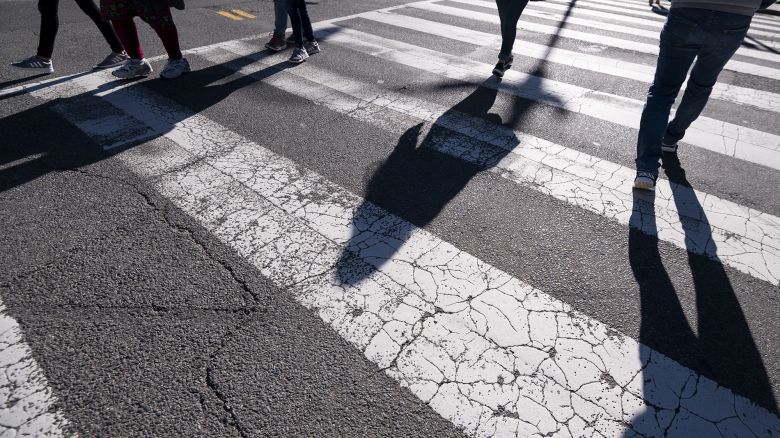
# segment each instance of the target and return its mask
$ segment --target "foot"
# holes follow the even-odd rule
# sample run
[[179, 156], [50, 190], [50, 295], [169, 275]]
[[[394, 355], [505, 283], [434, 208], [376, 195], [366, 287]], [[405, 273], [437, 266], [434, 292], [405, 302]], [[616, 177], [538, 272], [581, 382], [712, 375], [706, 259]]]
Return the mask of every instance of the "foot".
[[513, 57], [506, 59], [500, 59], [496, 65], [493, 70], [493, 74], [498, 77], [502, 78], [507, 70], [510, 69], [513, 61]]
[[174, 79], [179, 77], [182, 75], [191, 71], [188, 61], [184, 58], [174, 60], [170, 58], [166, 64], [160, 75], [162, 78], [169, 79]]
[[120, 52], [113, 52], [107, 56], [104, 60], [94, 66], [93, 69], [99, 70], [104, 69], [120, 66], [130, 59], [126, 52], [122, 51]]
[[668, 153], [675, 154], [677, 153], [678, 145], [677, 143], [671, 144], [667, 144], [662, 142], [661, 148], [663, 153]]
[[121, 79], [129, 79], [148, 76], [153, 70], [151, 66], [146, 59], [134, 60], [136, 59], [129, 59], [119, 68], [111, 72], [113, 75]]
[[276, 34], [278, 33], [273, 33], [271, 38], [265, 45], [265, 47], [272, 51], [277, 52], [281, 51], [287, 48], [287, 43], [284, 38], [284, 35]]
[[656, 180], [657, 176], [651, 173], [639, 171], [636, 176], [634, 182], [634, 188], [642, 190], [646, 190], [650, 191], [654, 190], [656, 184]]
[[304, 43], [304, 47], [306, 51], [309, 55], [312, 55], [321, 52], [321, 50], [319, 46], [317, 41], [308, 41]]
[[307, 51], [304, 47], [296, 47], [293, 52], [290, 58], [289, 57], [289, 62], [295, 64], [299, 64], [303, 62], [308, 59], [309, 55]]
[[45, 73], [54, 73], [53, 64], [50, 59], [46, 59], [36, 55], [26, 59], [12, 63], [11, 66], [22, 69], [37, 71]]

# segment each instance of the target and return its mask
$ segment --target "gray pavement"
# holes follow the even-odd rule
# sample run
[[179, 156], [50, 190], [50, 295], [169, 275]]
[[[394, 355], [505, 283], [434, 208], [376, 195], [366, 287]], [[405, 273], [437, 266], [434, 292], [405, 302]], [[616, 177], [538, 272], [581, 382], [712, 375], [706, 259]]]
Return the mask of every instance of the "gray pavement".
[[[601, 394], [592, 399], [563, 364], [563, 378], [541, 365], [530, 376], [545, 375], [575, 396], [608, 406], [610, 389], [645, 385], [636, 402], [656, 413], [666, 436], [709, 436], [706, 427], [736, 436], [776, 436], [780, 373], [777, 269], [780, 258], [773, 259], [780, 223], [780, 172], [772, 164], [780, 129], [766, 99], [750, 104], [714, 98], [703, 116], [761, 133], [766, 159], [737, 159], [711, 148], [683, 145], [679, 167], [668, 165], [664, 178], [700, 193], [675, 208], [707, 211], [703, 218], [664, 222], [662, 195], [656, 199], [659, 232], [653, 233], [593, 200], [582, 185], [567, 199], [554, 184], [513, 175], [508, 151], [496, 152], [495, 140], [455, 126], [447, 116], [479, 126], [514, 130], [576, 154], [586, 154], [621, 168], [631, 168], [636, 129], [614, 119], [517, 96], [511, 89], [494, 90], [487, 71], [477, 83], [464, 73], [472, 62], [491, 64], [496, 53], [490, 41], [463, 42], [451, 35], [405, 29], [356, 14], [402, 5], [407, 1], [323, 1], [309, 8], [314, 21], [335, 20], [337, 31], [323, 35], [323, 51], [296, 71], [262, 51], [264, 37], [188, 55], [194, 71], [174, 82], [150, 78], [122, 88], [98, 75], [81, 77], [105, 85], [102, 95], [66, 89], [80, 78], [0, 97], [0, 303], [16, 322], [53, 395], [52, 409], [68, 420], [63, 430], [86, 436], [420, 436], [491, 435], [508, 430], [525, 437], [529, 415], [543, 436], [544, 416], [521, 404], [532, 399], [554, 418], [559, 436], [631, 436], [642, 431], [641, 415], [604, 426], [584, 413], [589, 409], [569, 400], [574, 416], [563, 422], [545, 383], [541, 402], [529, 382], [515, 384], [518, 394], [510, 404], [494, 402], [507, 379], [495, 376], [488, 354], [443, 320], [428, 325], [425, 320], [458, 313], [439, 303], [408, 330], [417, 334], [447, 326], [450, 333], [433, 347], [416, 346], [423, 333], [408, 338], [390, 364], [361, 341], [363, 331], [376, 339], [402, 317], [382, 319], [380, 328], [356, 323], [363, 309], [334, 317], [326, 300], [341, 293], [365, 296], [367, 314], [372, 294], [358, 285], [383, 278], [405, 291], [440, 292], [451, 284], [393, 268], [423, 238], [452, 247], [490, 267], [440, 275], [470, 280], [493, 269], [571, 307], [548, 324], [563, 338], [565, 316], [583, 315], [585, 327], [606, 327], [643, 362], [633, 383], [621, 384], [617, 363], [630, 363], [630, 355], [603, 359]], [[338, 238], [337, 225], [309, 220], [307, 208], [288, 214], [302, 231], [289, 239], [310, 243], [304, 234], [313, 230], [331, 239], [322, 248], [313, 245], [306, 272], [293, 272], [301, 259], [293, 248], [261, 242], [269, 233], [271, 213], [257, 213], [239, 228], [230, 228], [232, 215], [212, 212], [236, 203], [255, 208], [247, 190], [284, 210], [286, 205], [253, 185], [270, 179], [259, 160], [243, 163], [262, 177], [248, 182], [221, 161], [242, 148], [262, 150], [328, 181], [328, 191], [289, 180], [290, 199], [337, 199], [325, 216], [337, 218], [349, 195], [360, 197], [355, 217], [378, 206], [395, 226], [377, 232], [387, 248], [366, 255]], [[193, 0], [176, 17], [184, 50], [270, 32], [272, 1], [225, 3]], [[524, 55], [520, 44], [515, 70], [539, 75], [554, 94], [570, 85], [604, 93], [604, 101], [642, 100], [647, 82]], [[62, 2], [61, 31], [55, 51], [56, 77], [81, 73], [104, 54], [97, 31], [73, 3]], [[30, 55], [36, 46], [37, 10], [31, 1], [4, 1], [0, 3], [0, 53], [5, 61]], [[719, 388], [702, 402], [713, 413], [723, 404], [752, 406], [734, 415], [746, 429], [728, 425], [729, 414], [715, 421], [679, 400], [676, 410], [656, 400], [652, 386], [674, 388], [678, 373], [688, 373]], [[450, 73], [401, 62], [406, 51], [365, 53], [350, 30], [456, 57]], [[577, 38], [560, 38], [556, 48], [651, 67], [653, 56], [606, 45], [597, 52]], [[494, 34], [496, 24], [404, 6], [387, 13]], [[314, 270], [332, 243], [344, 248], [336, 270], [342, 285], [301, 293], [302, 285], [328, 274]], [[719, 81], [780, 98], [780, 79], [726, 70]], [[236, 180], [235, 199], [210, 193], [208, 165]], [[755, 226], [763, 238], [756, 257], [737, 258], [728, 244], [745, 242]], [[110, 149], [128, 123], [149, 126], [151, 134], [132, 144]], [[48, 77], [31, 78], [0, 64], [0, 92]], [[473, 12], [494, 13], [486, 4], [445, 1], [434, 3]], [[149, 29], [139, 25], [148, 57], [163, 53]], [[458, 371], [451, 377], [432, 352], [445, 346]], [[89, 123], [115, 111], [118, 122], [97, 135]], [[192, 150], [209, 142], [209, 125], [222, 127], [214, 149], [200, 155]], [[661, 22], [662, 16], [615, 6], [615, 14]], [[387, 93], [384, 99], [366, 99], [352, 111], [343, 103], [376, 90]], [[238, 8], [258, 17], [234, 22], [215, 13]], [[545, 45], [551, 36], [524, 30], [518, 39]], [[680, 400], [695, 399], [706, 390], [689, 391], [687, 383], [674, 391]], [[499, 320], [482, 311], [463, 320], [497, 325]], [[477, 280], [455, 289], [472, 299], [479, 295]], [[555, 359], [565, 344], [533, 345]], [[658, 354], [674, 362], [662, 371], [649, 371]], [[147, 120], [153, 106], [168, 118], [156, 125]], [[642, 38], [594, 30], [592, 34], [638, 41]], [[344, 253], [359, 258], [362, 267], [344, 267]], [[780, 17], [764, 14], [760, 20], [780, 30]], [[444, 377], [432, 379], [418, 352]], [[447, 110], [427, 121], [420, 113], [432, 108]], [[438, 384], [435, 395], [422, 388], [426, 378]], [[451, 152], [456, 147], [478, 147], [490, 152], [463, 152]], [[755, 61], [780, 73], [780, 61]], [[515, 358], [515, 369], [504, 369], [518, 381], [522, 369]], [[583, 184], [579, 173], [557, 182]], [[482, 371], [472, 378], [460, 359]], [[530, 337], [551, 328], [529, 325]], [[460, 397], [442, 389], [457, 382]], [[475, 381], [497, 385], [470, 390]], [[528, 23], [551, 24], [550, 20], [530, 17]], [[674, 411], [665, 427], [660, 412]], [[645, 200], [633, 198], [635, 216]], [[587, 424], [577, 435], [575, 416]], [[194, 154], [181, 164], [182, 148]], [[234, 54], [238, 46], [254, 55]], [[411, 302], [399, 291], [395, 301]], [[770, 225], [752, 225], [759, 216]]]

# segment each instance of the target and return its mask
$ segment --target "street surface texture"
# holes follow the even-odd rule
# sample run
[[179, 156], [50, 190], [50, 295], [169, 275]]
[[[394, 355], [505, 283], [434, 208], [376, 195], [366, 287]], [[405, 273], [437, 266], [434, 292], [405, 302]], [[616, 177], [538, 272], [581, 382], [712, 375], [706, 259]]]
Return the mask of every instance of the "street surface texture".
[[[666, 156], [656, 193], [632, 192], [634, 147], [645, 92], [652, 80], [665, 9], [625, 0], [550, 0], [530, 3], [518, 26], [515, 64], [501, 81], [490, 74], [501, 41], [495, 3], [488, 0], [325, 0], [309, 7], [323, 51], [297, 67], [286, 63], [290, 50], [275, 54], [262, 47], [272, 26], [272, 2], [193, 1], [174, 15], [192, 72], [172, 82], [155, 77], [125, 82], [89, 67], [106, 53], [95, 27], [73, 2], [63, 2], [52, 76], [31, 77], [8, 67], [9, 61], [31, 55], [37, 45], [38, 12], [32, 0], [0, 0], [0, 231], [0, 436], [255, 436], [780, 437], [780, 195], [780, 9], [757, 15], [746, 40], [720, 77], [705, 112], [686, 135], [678, 156]], [[156, 71], [163, 67], [162, 49], [147, 26], [139, 22], [142, 41]]]

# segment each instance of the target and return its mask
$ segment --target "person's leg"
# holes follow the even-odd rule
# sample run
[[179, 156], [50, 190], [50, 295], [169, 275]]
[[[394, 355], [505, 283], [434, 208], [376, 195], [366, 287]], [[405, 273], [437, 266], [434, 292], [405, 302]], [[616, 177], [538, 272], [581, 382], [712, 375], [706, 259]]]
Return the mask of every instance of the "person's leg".
[[181, 52], [177, 29], [174, 25], [154, 28], [154, 29], [161, 41], [168, 55], [169, 59], [175, 60], [182, 59], [182, 54]]
[[742, 43], [750, 25], [751, 17], [734, 14], [718, 13], [721, 18], [720, 22], [713, 25], [691, 72], [684, 95], [673, 120], [669, 124], [664, 135], [663, 144], [674, 145], [682, 139], [688, 127], [699, 117], [707, 102], [720, 73]]
[[123, 47], [110, 23], [102, 19], [99, 8], [98, 7], [93, 0], [75, 0], [77, 4], [80, 8], [96, 25], [113, 52], [123, 52]]
[[501, 49], [499, 55], [499, 59], [510, 59], [512, 56], [512, 52], [517, 33], [517, 24], [522, 13], [529, 0], [496, 0], [498, 8], [501, 23], [502, 43]]
[[133, 19], [127, 18], [129, 19], [113, 20], [111, 22], [123, 47], [132, 60], [140, 60], [144, 58], [144, 54], [139, 41], [136, 28]]
[[[289, 0], [287, 4], [288, 6], [288, 13], [290, 17], [291, 24], [293, 31], [293, 35], [296, 46], [302, 47], [303, 43], [303, 37], [301, 28], [302, 22], [299, 10], [299, 5], [299, 0]], [[304, 3], [302, 0], [300, 3]]]
[[647, 94], [647, 100], [642, 113], [638, 135], [636, 165], [637, 171], [657, 175], [661, 156], [661, 141], [669, 119], [669, 113], [677, 95], [687, 75], [688, 70], [699, 50], [701, 37], [700, 27], [696, 23], [698, 15], [707, 14], [706, 10], [681, 9], [671, 10], [661, 34], [660, 50], [654, 80]]
[[303, 33], [304, 38], [308, 41], [315, 41], [312, 24], [308, 13], [306, 4], [306, 0], [293, 0], [298, 2], [299, 6], [298, 10], [301, 20], [301, 29]]
[[41, 15], [39, 41], [39, 45], [37, 51], [37, 55], [42, 58], [50, 59], [52, 55], [55, 41], [58, 30], [58, 0], [39, 0], [38, 4], [38, 8]]
[[287, 25], [288, 9], [287, 4], [287, 0], [274, 0], [274, 12], [275, 18], [274, 33], [278, 35], [284, 36], [286, 31]]

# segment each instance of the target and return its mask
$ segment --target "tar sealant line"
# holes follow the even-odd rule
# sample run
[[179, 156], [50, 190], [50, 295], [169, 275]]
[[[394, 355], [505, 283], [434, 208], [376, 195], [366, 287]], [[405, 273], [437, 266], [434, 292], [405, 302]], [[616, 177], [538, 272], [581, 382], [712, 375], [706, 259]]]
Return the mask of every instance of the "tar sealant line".
[[5, 437], [43, 436], [52, 437], [60, 437], [65, 436], [64, 430], [68, 424], [63, 414], [55, 408], [56, 400], [42, 370], [32, 355], [32, 350], [24, 341], [20, 327], [16, 320], [8, 315], [4, 304], [0, 298], [0, 436]]
[[[588, 8], [578, 7], [574, 7], [572, 16], [589, 16], [598, 19], [603, 19], [616, 21], [626, 23], [633, 25], [646, 26], [655, 31], [653, 39], [658, 38], [659, 32], [663, 27], [664, 21], [653, 20], [614, 13], [614, 8], [603, 8], [611, 12], [605, 12], [601, 10], [592, 10], [601, 8], [588, 2], [587, 4]], [[570, 8], [566, 5], [558, 4], [546, 2], [534, 2], [530, 3], [524, 13], [530, 10], [536, 10], [540, 12], [551, 10], [552, 11], [566, 12]], [[487, 1], [477, 0], [450, 0], [456, 2], [474, 5], [491, 9], [497, 9], [496, 3]], [[775, 33], [766, 31], [750, 30], [748, 33], [754, 36], [759, 36], [776, 37]], [[780, 47], [780, 45], [772, 41], [764, 42], [770, 47], [775, 48]]]
[[[654, 78], [655, 66], [635, 63], [552, 47], [519, 40], [515, 43], [522, 48], [520, 55], [587, 70], [597, 73], [644, 82], [650, 84]], [[482, 41], [484, 45], [500, 46], [500, 38], [495, 35], [413, 17], [402, 16], [372, 15], [371, 19], [375, 18], [385, 23], [464, 42]], [[711, 94], [711, 98], [755, 107], [774, 112], [780, 112], [780, 95], [774, 93], [720, 83], [716, 83]], [[684, 84], [682, 90], [686, 89]]]
[[[643, 102], [539, 77], [509, 69], [500, 83], [490, 83], [485, 86], [494, 86], [507, 93], [635, 129], [638, 128]], [[330, 42], [355, 50], [452, 79], [478, 84], [483, 82], [492, 69], [492, 65], [432, 50], [350, 29], [341, 29], [327, 37]], [[775, 169], [780, 169], [780, 136], [701, 116], [686, 132], [684, 143]], [[392, 20], [402, 26], [406, 23], [411, 26], [412, 20], [392, 14], [365, 14], [365, 18]]]
[[[528, 31], [551, 35], [558, 35], [563, 38], [573, 39], [590, 43], [643, 53], [657, 56], [659, 51], [657, 42], [651, 43], [636, 42], [615, 37], [601, 35], [531, 22], [524, 22], [517, 28], [522, 31]], [[477, 20], [496, 24], [500, 22], [498, 15], [484, 13], [427, 2], [419, 3], [414, 2], [407, 5], [408, 6], [437, 13]], [[780, 80], [780, 69], [732, 59], [727, 64], [725, 68], [732, 71], [765, 77], [771, 79]]]
[[[264, 78], [263, 82], [341, 113], [400, 135], [420, 121], [437, 124], [461, 135], [444, 140], [436, 139], [430, 146], [452, 156], [486, 167], [505, 178], [585, 209], [657, 236], [663, 240], [697, 254], [702, 254], [762, 280], [775, 284], [780, 280], [780, 218], [663, 180], [659, 180], [653, 211], [641, 205], [635, 205], [631, 189], [635, 170], [470, 116], [449, 111], [441, 105], [393, 92], [308, 65], [291, 70], [284, 70], [282, 74]], [[247, 75], [271, 68], [282, 59], [282, 55], [257, 54], [257, 46], [246, 43], [225, 43], [222, 48], [230, 53], [213, 52], [200, 54], [205, 58]], [[247, 66], [232, 67], [229, 61], [237, 56], [250, 56], [258, 62]], [[510, 154], [496, 164], [495, 157], [503, 155], [501, 150], [511, 150]], [[651, 229], [648, 214], [656, 218], [657, 226]], [[298, 80], [290, 81], [288, 75], [298, 76]]]
[[[161, 139], [118, 155], [127, 165], [154, 184], [157, 190], [256, 266], [261, 273], [292, 293], [299, 302], [312, 310], [381, 369], [471, 436], [623, 436], [627, 433], [653, 435], [695, 429], [711, 437], [724, 432], [745, 436], [780, 433], [780, 420], [775, 415], [609, 327], [372, 204], [266, 148], [139, 86], [102, 93], [102, 98], [127, 114], [127, 124], [142, 123], [160, 132]], [[62, 111], [76, 125], [99, 126], [92, 120], [75, 120], [72, 115], [84, 112]], [[92, 83], [83, 82], [85, 92], [100, 86], [100, 76], [90, 76]], [[291, 85], [302, 81], [286, 76]]]

